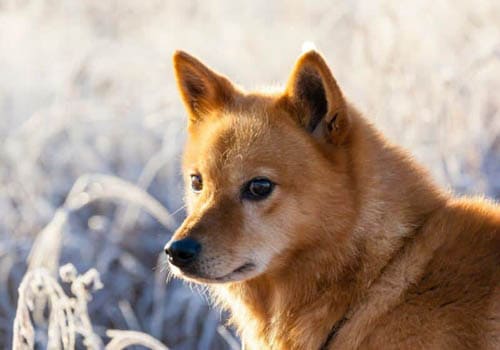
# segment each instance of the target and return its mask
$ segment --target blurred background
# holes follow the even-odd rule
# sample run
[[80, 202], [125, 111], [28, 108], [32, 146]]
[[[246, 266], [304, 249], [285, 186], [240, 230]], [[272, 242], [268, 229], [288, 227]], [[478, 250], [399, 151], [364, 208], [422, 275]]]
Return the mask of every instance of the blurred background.
[[[64, 338], [64, 329], [50, 313], [74, 300], [83, 301], [81, 308], [66, 315], [77, 334], [74, 345], [60, 341], [61, 347], [101, 347], [113, 337], [106, 329], [141, 331], [159, 340], [171, 349], [238, 349], [238, 343], [231, 330], [222, 326], [225, 315], [210, 306], [203, 289], [167, 279], [168, 272], [162, 257], [162, 248], [184, 216], [180, 178], [180, 157], [184, 140], [185, 115], [173, 78], [171, 55], [176, 48], [187, 51], [248, 89], [285, 82], [304, 41], [312, 41], [325, 56], [345, 93], [390, 139], [408, 148], [442, 185], [459, 194], [481, 194], [500, 199], [500, 2], [496, 0], [346, 1], [276, 1], [54, 0], [0, 0], [0, 348], [11, 348], [14, 333], [28, 346], [43, 349], [46, 345], [60, 343], [50, 337]], [[58, 268], [70, 262], [80, 275], [95, 267], [103, 283], [102, 289], [81, 296], [75, 287], [78, 277], [58, 279]], [[19, 298], [18, 288], [24, 275], [26, 279]], [[88, 279], [81, 283], [90, 289]]]

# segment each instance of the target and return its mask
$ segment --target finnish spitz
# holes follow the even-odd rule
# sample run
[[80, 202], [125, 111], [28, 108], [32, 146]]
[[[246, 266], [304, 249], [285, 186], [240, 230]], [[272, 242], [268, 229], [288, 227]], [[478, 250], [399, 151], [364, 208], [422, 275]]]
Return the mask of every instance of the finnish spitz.
[[184, 279], [208, 285], [215, 300], [229, 311], [247, 349], [500, 349], [500, 208], [481, 198], [456, 198], [436, 186], [425, 171], [402, 149], [388, 142], [376, 129], [344, 96], [323, 57], [315, 51], [308, 51], [299, 58], [283, 90], [276, 93], [246, 92], [187, 53], [175, 52], [174, 67], [180, 93], [188, 114], [188, 138], [183, 161], [188, 216], [165, 248], [173, 272]]

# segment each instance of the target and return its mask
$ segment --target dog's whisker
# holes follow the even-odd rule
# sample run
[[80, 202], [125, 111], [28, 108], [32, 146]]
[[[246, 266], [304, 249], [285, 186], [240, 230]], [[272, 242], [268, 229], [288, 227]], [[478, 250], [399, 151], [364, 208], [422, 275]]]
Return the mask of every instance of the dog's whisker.
[[171, 213], [171, 216], [173, 216], [177, 214], [187, 207], [187, 205], [185, 204], [183, 205]]

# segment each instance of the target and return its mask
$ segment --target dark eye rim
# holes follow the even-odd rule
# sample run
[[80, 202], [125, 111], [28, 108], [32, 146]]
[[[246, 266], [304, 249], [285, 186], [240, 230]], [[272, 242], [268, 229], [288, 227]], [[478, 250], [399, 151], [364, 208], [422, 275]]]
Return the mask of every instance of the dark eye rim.
[[[274, 190], [275, 186], [276, 188], [276, 183], [266, 177], [260, 176], [251, 179], [242, 187], [241, 196], [242, 200], [259, 201], [264, 200], [270, 196]], [[269, 191], [263, 195], [257, 195], [253, 194], [250, 190], [250, 186], [257, 181], [265, 181], [269, 183], [270, 184]]]
[[[191, 188], [194, 193], [200, 193], [203, 189], [203, 179], [201, 175], [202, 174], [194, 173], [192, 174], [190, 174]], [[198, 179], [200, 186], [199, 188], [195, 188], [194, 184], [193, 179]]]

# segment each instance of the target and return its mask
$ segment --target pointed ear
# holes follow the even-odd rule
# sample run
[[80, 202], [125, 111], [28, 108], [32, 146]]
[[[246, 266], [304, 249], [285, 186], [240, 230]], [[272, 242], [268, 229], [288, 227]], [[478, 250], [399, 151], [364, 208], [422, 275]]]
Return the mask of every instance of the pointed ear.
[[303, 54], [298, 60], [287, 83], [284, 97], [287, 101], [286, 105], [291, 109], [292, 114], [296, 115], [299, 122], [305, 129], [316, 137], [320, 137], [335, 144], [342, 144], [348, 134], [350, 122], [344, 97], [324, 59], [317, 51], [310, 51]]
[[203, 119], [203, 117], [212, 112], [223, 108], [226, 104], [230, 103], [234, 96], [235, 90], [233, 86], [228, 79], [216, 73], [192, 56], [182, 51], [176, 51], [173, 56], [174, 70], [179, 90], [183, 101], [189, 115], [189, 123], [195, 123]]

